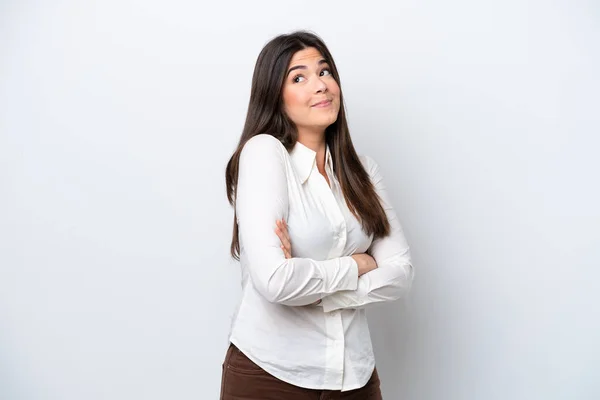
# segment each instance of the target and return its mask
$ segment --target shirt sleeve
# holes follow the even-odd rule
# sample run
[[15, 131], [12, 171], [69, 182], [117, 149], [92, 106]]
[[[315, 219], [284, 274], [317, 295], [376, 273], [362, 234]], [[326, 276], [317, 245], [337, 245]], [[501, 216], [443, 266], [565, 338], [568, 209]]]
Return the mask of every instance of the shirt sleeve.
[[293, 306], [310, 305], [324, 296], [340, 290], [356, 290], [358, 283], [358, 267], [356, 261], [350, 256], [318, 261], [307, 258], [285, 258], [279, 238], [274, 231], [277, 219], [288, 219], [289, 206], [287, 176], [286, 172], [288, 167], [285, 156], [286, 148], [272, 135], [262, 134], [252, 138], [245, 144], [240, 156], [236, 200], [235, 204], [239, 229], [241, 260], [247, 267], [253, 285], [260, 294], [270, 302]]
[[369, 157], [365, 157], [365, 165], [388, 218], [391, 230], [388, 236], [374, 240], [367, 251], [375, 260], [379, 267], [359, 277], [357, 290], [344, 290], [324, 297], [319, 305], [326, 312], [346, 308], [361, 308], [369, 304], [380, 302], [397, 300], [409, 292], [414, 278], [414, 272], [411, 260], [410, 249], [399, 221], [390, 201], [379, 166]]

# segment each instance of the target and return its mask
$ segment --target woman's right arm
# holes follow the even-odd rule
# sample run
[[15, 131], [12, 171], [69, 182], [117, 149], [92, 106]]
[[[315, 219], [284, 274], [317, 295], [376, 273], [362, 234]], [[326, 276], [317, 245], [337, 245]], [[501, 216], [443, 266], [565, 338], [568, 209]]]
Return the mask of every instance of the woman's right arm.
[[264, 298], [271, 302], [293, 306], [301, 306], [311, 304], [323, 297], [341, 290], [356, 290], [358, 283], [358, 266], [356, 261], [350, 256], [318, 261], [312, 259], [292, 257], [286, 260], [279, 238], [274, 230], [276, 221], [280, 219], [288, 220], [289, 203], [284, 148], [278, 140], [270, 135], [262, 134], [254, 137], [245, 144], [240, 156], [236, 203], [236, 210], [239, 227], [239, 237], [245, 253], [245, 259], [254, 286]]

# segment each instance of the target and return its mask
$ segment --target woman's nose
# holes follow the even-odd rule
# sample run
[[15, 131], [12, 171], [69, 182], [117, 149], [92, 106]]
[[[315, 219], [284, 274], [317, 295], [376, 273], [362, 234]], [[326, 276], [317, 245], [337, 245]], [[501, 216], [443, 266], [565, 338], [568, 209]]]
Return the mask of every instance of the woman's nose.
[[325, 82], [319, 77], [317, 77], [316, 82], [317, 80], [316, 87], [316, 93], [324, 92], [327, 91], [327, 86]]

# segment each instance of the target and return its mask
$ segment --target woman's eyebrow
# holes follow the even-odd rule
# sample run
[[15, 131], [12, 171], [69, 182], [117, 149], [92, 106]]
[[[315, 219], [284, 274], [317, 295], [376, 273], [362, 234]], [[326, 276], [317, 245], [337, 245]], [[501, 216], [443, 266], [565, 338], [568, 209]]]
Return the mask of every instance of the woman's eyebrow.
[[[297, 65], [290, 68], [287, 73], [287, 77], [293, 71], [299, 69], [307, 69], [307, 66], [305, 65]], [[320, 65], [329, 63], [324, 59], [321, 59], [318, 63]]]

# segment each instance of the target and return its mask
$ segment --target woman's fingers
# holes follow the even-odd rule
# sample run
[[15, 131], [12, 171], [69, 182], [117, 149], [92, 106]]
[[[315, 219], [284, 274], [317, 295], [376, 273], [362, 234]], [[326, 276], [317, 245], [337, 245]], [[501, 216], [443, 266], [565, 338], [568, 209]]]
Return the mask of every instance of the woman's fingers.
[[285, 238], [286, 247], [287, 246], [288, 246], [290, 251], [291, 251], [291, 239], [289, 235], [289, 233], [287, 229], [287, 225], [285, 221], [283, 220], [281, 220], [280, 224], [280, 228]]
[[287, 222], [286, 221], [282, 219], [282, 223], [284, 230], [284, 232], [289, 242], [291, 243], [291, 238], [290, 238], [287, 226]]
[[287, 231], [287, 227], [284, 222], [278, 221], [277, 224], [278, 224], [278, 228], [281, 234], [279, 239], [282, 239], [282, 242], [286, 247], [291, 248], [291, 241], [289, 235]]
[[282, 245], [285, 245], [285, 236], [280, 228], [278, 226], [275, 228], [275, 232], [279, 238]]
[[291, 242], [287, 231], [287, 227], [282, 220], [276, 220], [277, 227], [274, 229], [279, 238], [281, 243], [282, 243], [281, 247], [283, 251], [286, 258], [291, 258]]

